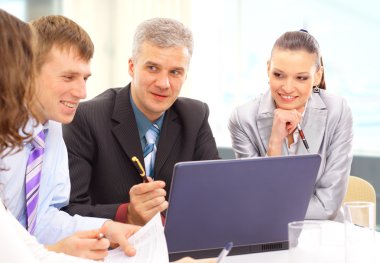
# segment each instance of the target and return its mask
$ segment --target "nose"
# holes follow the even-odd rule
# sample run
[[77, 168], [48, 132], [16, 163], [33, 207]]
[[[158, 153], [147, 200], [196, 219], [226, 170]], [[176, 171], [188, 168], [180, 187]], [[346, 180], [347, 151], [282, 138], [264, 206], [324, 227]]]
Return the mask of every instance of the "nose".
[[156, 81], [156, 85], [161, 89], [168, 89], [170, 86], [170, 80], [168, 74], [166, 72], [162, 72], [157, 78]]
[[291, 78], [289, 78], [285, 80], [283, 85], [282, 88], [285, 92], [290, 93], [292, 90], [293, 92], [293, 82]]
[[82, 80], [80, 80], [73, 85], [75, 85], [72, 91], [72, 95], [77, 98], [81, 99], [85, 99], [87, 95], [86, 86], [86, 82], [83, 78]]

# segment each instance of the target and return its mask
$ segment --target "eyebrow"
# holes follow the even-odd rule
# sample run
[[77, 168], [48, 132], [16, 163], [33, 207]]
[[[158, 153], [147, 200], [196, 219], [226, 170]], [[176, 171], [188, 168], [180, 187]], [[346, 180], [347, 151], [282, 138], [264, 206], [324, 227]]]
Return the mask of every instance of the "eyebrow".
[[[67, 71], [63, 71], [62, 75], [68, 74], [73, 75], [82, 75], [82, 74], [76, 71], [68, 70]], [[93, 73], [90, 73], [84, 76], [87, 78], [89, 78], [92, 74]]]
[[[146, 65], [154, 66], [157, 67], [161, 67], [161, 65], [157, 63], [150, 61], [146, 61], [145, 64]], [[176, 70], [183, 71], [185, 70], [184, 67], [175, 67], [169, 70]]]
[[[282, 73], [286, 73], [284, 71], [280, 70], [281, 69], [274, 68], [274, 70], [279, 72]], [[308, 72], [299, 72], [295, 74], [305, 74], [310, 75], [310, 73]]]
[[148, 65], [149, 65], [158, 66], [156, 67], [160, 66], [160, 65], [154, 62], [150, 61], [147, 61], [143, 64]]

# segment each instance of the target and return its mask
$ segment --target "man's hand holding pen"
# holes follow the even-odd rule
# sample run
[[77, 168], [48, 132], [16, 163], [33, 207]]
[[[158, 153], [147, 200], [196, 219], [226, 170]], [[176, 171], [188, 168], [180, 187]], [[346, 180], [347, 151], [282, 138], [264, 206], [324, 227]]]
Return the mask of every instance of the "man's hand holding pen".
[[165, 188], [165, 182], [161, 181], [153, 181], [149, 176], [148, 178], [149, 182], [136, 185], [131, 188], [129, 193], [130, 197], [130, 202], [128, 206], [127, 223], [139, 225], [143, 225], [149, 221], [154, 215], [167, 209], [168, 203], [165, 198], [166, 194]]
[[165, 198], [166, 194], [165, 188], [165, 182], [161, 181], [154, 181], [151, 177], [147, 176], [144, 167], [136, 156], [132, 156], [131, 160], [138, 172], [142, 179], [143, 183], [135, 185], [131, 188], [129, 193], [130, 197], [130, 202], [127, 209], [127, 221], [126, 223], [138, 225], [145, 225], [155, 214], [160, 213], [167, 209], [168, 203]]

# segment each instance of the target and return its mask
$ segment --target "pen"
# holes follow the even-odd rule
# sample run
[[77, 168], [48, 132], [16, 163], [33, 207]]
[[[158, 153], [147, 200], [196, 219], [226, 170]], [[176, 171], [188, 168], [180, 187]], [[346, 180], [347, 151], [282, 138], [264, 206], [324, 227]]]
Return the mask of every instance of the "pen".
[[299, 134], [302, 140], [305, 147], [310, 154], [310, 152], [309, 147], [304, 134], [301, 128], [300, 124], [297, 124], [297, 129], [298, 127]]
[[217, 259], [217, 262], [215, 263], [221, 263], [228, 254], [230, 251], [233, 245], [233, 242], [229, 242], [229, 244], [228, 242], [220, 253]]
[[97, 237], [98, 241], [99, 240], [105, 237], [105, 235], [103, 233], [99, 233]]
[[133, 156], [132, 159], [131, 159], [134, 165], [138, 171], [143, 180], [144, 184], [145, 183], [149, 182], [145, 172], [145, 170], [142, 165], [138, 158], [135, 156]]

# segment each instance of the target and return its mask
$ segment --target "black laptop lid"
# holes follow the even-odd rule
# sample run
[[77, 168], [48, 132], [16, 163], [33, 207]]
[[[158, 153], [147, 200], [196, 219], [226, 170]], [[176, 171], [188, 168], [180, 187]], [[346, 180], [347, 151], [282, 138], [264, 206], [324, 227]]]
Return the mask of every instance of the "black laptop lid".
[[287, 224], [292, 221], [303, 220], [313, 191], [320, 163], [320, 155], [303, 155], [301, 156], [273, 157], [176, 163], [174, 168], [169, 201], [169, 206], [166, 217], [165, 233], [170, 257], [171, 260], [189, 255], [197, 258], [216, 256], [228, 241], [234, 243], [232, 254], [259, 252], [266, 250], [287, 249]]

